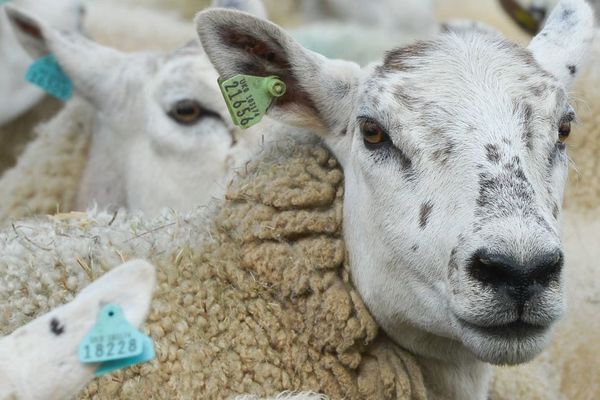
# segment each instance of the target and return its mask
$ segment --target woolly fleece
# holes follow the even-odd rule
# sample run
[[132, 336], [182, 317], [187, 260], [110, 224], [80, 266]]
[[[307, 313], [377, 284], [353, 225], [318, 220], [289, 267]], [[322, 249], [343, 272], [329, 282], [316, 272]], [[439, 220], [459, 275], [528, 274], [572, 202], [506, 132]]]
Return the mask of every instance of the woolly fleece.
[[22, 222], [0, 233], [3, 256], [0, 262], [0, 314], [9, 323], [0, 327], [0, 333], [5, 334], [69, 299], [83, 287], [113, 266], [133, 257], [144, 257], [157, 266], [157, 288], [146, 328], [156, 343], [157, 361], [125, 370], [89, 384], [82, 398], [190, 398], [201, 395], [208, 399], [221, 399], [243, 394], [274, 395], [286, 390], [312, 390], [335, 399], [425, 399], [425, 390], [419, 367], [411, 355], [397, 348], [382, 335], [378, 335], [376, 326], [350, 282], [345, 263], [345, 251], [341, 237], [343, 177], [335, 158], [313, 141], [301, 145], [290, 142], [277, 143], [258, 160], [247, 164], [229, 189], [225, 204], [219, 209], [183, 216], [168, 212], [153, 221], [145, 220], [142, 215], [79, 214]]

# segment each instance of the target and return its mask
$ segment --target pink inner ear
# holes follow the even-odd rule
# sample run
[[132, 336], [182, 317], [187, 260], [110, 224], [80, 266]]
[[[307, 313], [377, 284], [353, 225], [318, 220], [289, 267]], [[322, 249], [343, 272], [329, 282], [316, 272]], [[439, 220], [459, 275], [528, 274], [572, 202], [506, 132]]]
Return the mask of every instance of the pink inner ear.
[[43, 38], [41, 30], [35, 25], [26, 20], [20, 18], [16, 18], [15, 21], [21, 31], [30, 36], [38, 39], [43, 40]]

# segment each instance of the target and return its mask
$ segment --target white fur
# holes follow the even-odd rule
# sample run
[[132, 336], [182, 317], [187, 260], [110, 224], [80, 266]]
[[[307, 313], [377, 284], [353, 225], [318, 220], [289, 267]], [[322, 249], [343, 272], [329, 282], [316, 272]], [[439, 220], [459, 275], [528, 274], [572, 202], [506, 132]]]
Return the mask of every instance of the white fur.
[[[24, 80], [27, 69], [32, 62], [31, 58], [27, 55], [17, 40], [4, 11], [4, 7], [0, 5], [0, 60], [0, 98], [4, 100], [0, 104], [0, 126], [4, 125], [30, 109], [43, 98], [44, 92]], [[14, 0], [9, 3], [45, 20], [49, 25], [57, 29], [78, 30], [82, 22], [82, 8], [83, 0]]]
[[[223, 78], [246, 72], [238, 66], [252, 64], [284, 79], [297, 100], [272, 109], [272, 117], [318, 131], [340, 161], [345, 171], [344, 231], [354, 281], [366, 304], [386, 333], [399, 344], [421, 357], [433, 398], [484, 399], [487, 395], [490, 373], [488, 362], [514, 364], [528, 361], [541, 352], [549, 341], [552, 324], [564, 313], [562, 278], [553, 279], [519, 310], [498, 288], [490, 289], [469, 275], [467, 266], [478, 249], [509, 255], [529, 269], [535, 266], [537, 256], [555, 254], [561, 248], [559, 221], [553, 213], [561, 205], [567, 169], [567, 157], [558, 142], [558, 126], [570, 111], [565, 94], [576, 74], [562, 72], [566, 62], [582, 66], [592, 36], [591, 11], [584, 1], [565, 0], [549, 20], [546, 33], [560, 32], [560, 39], [550, 41], [536, 36], [528, 51], [514, 47], [495, 34], [480, 30], [447, 33], [423, 50], [417, 48], [398, 58], [398, 67], [379, 66], [363, 69], [349, 62], [331, 61], [304, 49], [277, 26], [230, 11], [209, 11], [199, 14], [196, 20], [203, 46]], [[360, 128], [362, 117], [376, 120], [389, 133], [391, 143], [373, 150], [365, 145]], [[286, 62], [270, 62], [232, 45], [240, 29], [260, 44], [257, 48], [285, 49], [277, 55]], [[510, 328], [499, 334], [488, 333], [488, 327], [502, 327], [517, 321], [543, 327], [518, 335]], [[537, 100], [531, 92], [542, 86], [549, 92]], [[498, 157], [488, 150], [489, 145], [498, 147]], [[569, 18], [562, 18], [565, 9], [572, 10]], [[552, 75], [548, 74], [533, 61], [533, 57]]]
[[[112, 270], [88, 286], [71, 302], [55, 309], [18, 329], [8, 336], [0, 339], [0, 399], [59, 400], [71, 397], [83, 388], [93, 377], [97, 364], [81, 364], [78, 358], [78, 350], [79, 344], [95, 323], [101, 308], [107, 304], [116, 304], [121, 306], [128, 321], [136, 327], [141, 325], [145, 319], [149, 309], [156, 278], [154, 267], [146, 262], [138, 260], [129, 262]], [[62, 331], [59, 335], [52, 332], [52, 321]]]

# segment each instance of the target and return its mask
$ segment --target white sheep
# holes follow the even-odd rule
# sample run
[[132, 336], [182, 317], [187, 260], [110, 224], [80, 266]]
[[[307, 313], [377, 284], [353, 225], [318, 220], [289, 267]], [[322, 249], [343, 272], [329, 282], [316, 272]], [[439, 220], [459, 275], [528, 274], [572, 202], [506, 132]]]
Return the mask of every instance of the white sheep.
[[[560, 273], [562, 265], [558, 221], [568, 162], [564, 149], [574, 115], [565, 94], [585, 60], [593, 34], [593, 13], [585, 1], [565, 0], [554, 10], [543, 32], [534, 38], [526, 51], [496, 36], [478, 31], [451, 33], [432, 43], [424, 42], [388, 53], [383, 65], [362, 71], [353, 63], [327, 60], [303, 49], [278, 27], [230, 11], [206, 11], [196, 19], [203, 46], [223, 79], [239, 74], [277, 75], [287, 83], [289, 94], [278, 100], [270, 113], [275, 118], [317, 128], [345, 170], [344, 230], [354, 283], [380, 326], [394, 341], [419, 356], [431, 393], [452, 398], [486, 398], [491, 368], [484, 363], [517, 364], [530, 360], [548, 344], [550, 328], [564, 311]], [[443, 226], [429, 227], [435, 219], [444, 220]], [[409, 290], [396, 282], [413, 282]], [[541, 95], [539, 101], [527, 101]]]
[[[58, 2], [53, 1], [51, 7], [45, 7], [46, 1], [11, 1], [12, 6], [20, 7], [25, 10], [33, 10], [33, 15], [37, 15], [52, 26], [52, 15], [60, 13], [63, 19], [77, 14], [77, 22], [62, 28], [68, 30], [76, 30], [82, 24], [82, 30], [100, 43], [123, 51], [160, 50], [173, 49], [188, 40], [193, 34], [192, 24], [166, 12], [161, 13], [144, 7], [127, 5], [115, 0], [99, 0], [85, 3], [85, 14], [79, 9], [65, 9], [65, 5], [70, 3], [65, 0]], [[27, 98], [27, 93], [35, 93], [30, 99], [42, 98], [33, 108], [25, 104], [21, 115], [4, 124], [0, 123], [0, 173], [13, 166], [28, 143], [36, 137], [35, 128], [38, 124], [51, 118], [62, 108], [63, 102], [50, 96], [45, 96], [42, 91], [25, 81], [25, 70], [34, 60], [26, 54], [18, 43], [2, 7], [0, 14], [0, 30], [7, 32], [0, 37], [7, 43], [1, 53], [6, 52], [9, 63], [0, 63], [0, 88], [4, 88], [3, 79], [8, 79], [12, 85], [17, 85], [21, 89], [9, 88], [11, 95], [4, 93], [4, 89], [0, 89], [1, 98]], [[155, 30], [148, 30], [131, 23], [132, 18], [160, 28]], [[3, 102], [0, 108], [7, 107], [13, 108], [19, 101]], [[2, 71], [9, 66], [11, 71]], [[49, 14], [47, 22], [45, 13]]]
[[[148, 212], [155, 212], [165, 207], [181, 210], [188, 210], [223, 196], [227, 181], [235, 169], [244, 164], [269, 136], [263, 128], [242, 132], [231, 123], [229, 114], [217, 84], [217, 74], [197, 40], [172, 52], [146, 52], [124, 53], [102, 46], [75, 33], [67, 34], [51, 29], [36, 19], [10, 7], [8, 12], [22, 41], [32, 53], [53, 53], [72, 80], [77, 93], [90, 103], [95, 117], [79, 126], [82, 133], [89, 132], [91, 142], [76, 204], [63, 197], [42, 198], [27, 205], [34, 212], [51, 212], [46, 205], [59, 203], [61, 210], [84, 209], [94, 204], [102, 208], [121, 207]], [[24, 176], [40, 181], [30, 163], [42, 163], [58, 156], [49, 152], [48, 142], [60, 136], [72, 137], [56, 131], [70, 126], [69, 118], [82, 119], [78, 114], [89, 115], [85, 103], [76, 103], [82, 110], [76, 113], [73, 106], [62, 113], [72, 117], [59, 116], [63, 123], [53, 123], [49, 134], [41, 134], [37, 143], [32, 144], [14, 170], [8, 172], [3, 179], [13, 191], [32, 184]], [[14, 208], [21, 208], [20, 202], [4, 201], [4, 216], [24, 216]], [[74, 157], [80, 161], [79, 153], [61, 151], [59, 164], [71, 165]], [[261, 13], [260, 2], [236, 2], [245, 9]], [[53, 169], [37, 167], [38, 170], [49, 170], [54, 179]], [[30, 32], [40, 32], [36, 37]], [[85, 147], [77, 146], [83, 152]]]

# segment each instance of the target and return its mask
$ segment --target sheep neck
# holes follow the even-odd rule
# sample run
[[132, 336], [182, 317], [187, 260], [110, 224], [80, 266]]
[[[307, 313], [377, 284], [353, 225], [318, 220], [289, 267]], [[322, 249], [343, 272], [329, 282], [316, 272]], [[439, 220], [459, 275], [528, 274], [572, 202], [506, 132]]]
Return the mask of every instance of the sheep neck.
[[429, 399], [436, 400], [460, 400], [464, 399], [483, 400], [488, 398], [492, 369], [491, 365], [477, 359], [458, 341], [433, 334], [405, 324], [400, 334], [394, 335], [393, 341], [413, 354], [422, 368], [422, 372]]

